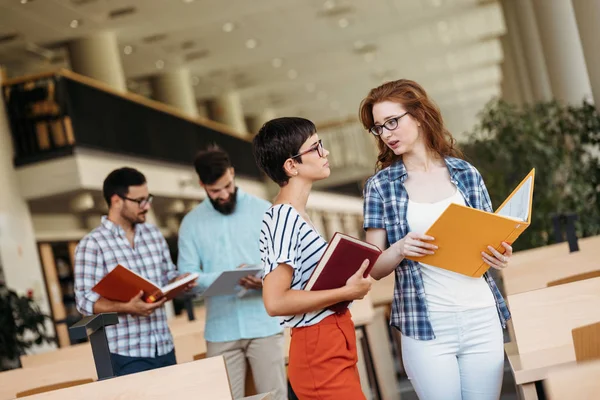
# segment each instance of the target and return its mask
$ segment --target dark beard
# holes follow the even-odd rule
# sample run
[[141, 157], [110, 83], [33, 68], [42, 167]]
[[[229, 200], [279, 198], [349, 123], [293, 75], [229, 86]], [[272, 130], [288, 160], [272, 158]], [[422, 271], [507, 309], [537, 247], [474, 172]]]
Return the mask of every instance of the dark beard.
[[224, 215], [229, 215], [233, 213], [235, 209], [237, 202], [237, 195], [238, 189], [236, 186], [234, 193], [230, 197], [227, 203], [219, 204], [218, 201], [214, 200], [208, 196], [207, 196], [214, 208], [214, 209]]

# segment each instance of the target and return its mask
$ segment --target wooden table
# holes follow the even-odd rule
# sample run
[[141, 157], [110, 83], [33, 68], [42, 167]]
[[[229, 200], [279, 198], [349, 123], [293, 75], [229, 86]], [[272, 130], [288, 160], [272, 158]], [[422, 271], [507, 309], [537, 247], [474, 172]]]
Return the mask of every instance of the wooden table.
[[506, 296], [547, 287], [549, 282], [592, 271], [600, 270], [600, 235], [579, 240], [580, 252], [569, 253], [568, 243], [560, 243], [515, 253], [511, 259], [509, 267], [501, 271]]
[[549, 400], [570, 400], [574, 399], [581, 400], [594, 400], [598, 399], [600, 391], [600, 381], [598, 378], [600, 375], [600, 361], [593, 361], [556, 368], [548, 374], [544, 383], [545, 391]]
[[541, 382], [552, 369], [575, 363], [575, 354], [572, 336], [572, 329], [592, 323], [600, 321], [600, 277], [508, 296], [508, 301], [511, 308], [515, 338], [513, 343], [507, 345], [505, 349], [517, 385], [523, 393], [523, 399], [537, 399], [536, 384], [542, 391]]
[[233, 400], [223, 357], [219, 356], [138, 373], [44, 393], [27, 397], [32, 400], [82, 400], [111, 400], [134, 399], [155, 400], [190, 398], [204, 398], [214, 400]]

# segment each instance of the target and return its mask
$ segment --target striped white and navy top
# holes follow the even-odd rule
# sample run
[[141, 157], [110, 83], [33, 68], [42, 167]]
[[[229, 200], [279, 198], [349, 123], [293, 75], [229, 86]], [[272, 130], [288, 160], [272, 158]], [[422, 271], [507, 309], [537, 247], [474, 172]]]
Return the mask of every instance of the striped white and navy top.
[[[261, 260], [263, 264], [265, 277], [281, 264], [287, 264], [293, 268], [293, 276], [290, 288], [294, 290], [304, 290], [312, 272], [327, 247], [327, 243], [319, 233], [299, 215], [291, 205], [283, 204], [277, 204], [270, 208], [264, 215], [261, 231], [260, 244]], [[280, 324], [287, 327], [301, 327], [314, 325], [335, 312], [326, 309], [323, 309], [305, 314], [282, 317]]]

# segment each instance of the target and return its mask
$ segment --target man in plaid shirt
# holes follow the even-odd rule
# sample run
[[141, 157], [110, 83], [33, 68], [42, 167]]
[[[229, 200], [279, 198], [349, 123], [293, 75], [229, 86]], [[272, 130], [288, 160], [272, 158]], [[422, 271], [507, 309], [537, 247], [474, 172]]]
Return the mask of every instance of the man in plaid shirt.
[[186, 275], [179, 275], [172, 261], [166, 241], [156, 226], [146, 223], [146, 216], [151, 206], [153, 197], [149, 192], [144, 175], [133, 168], [121, 168], [110, 173], [103, 183], [103, 195], [109, 207], [108, 216], [103, 216], [100, 225], [79, 242], [75, 255], [75, 290], [77, 309], [84, 315], [112, 312], [119, 312], [119, 324], [105, 328], [115, 375], [123, 375], [175, 364], [174, 343], [167, 324], [164, 300], [149, 304], [142, 300], [142, 291], [128, 302], [111, 301], [92, 291], [93, 286], [119, 264], [123, 265], [158, 285], [163, 286]]

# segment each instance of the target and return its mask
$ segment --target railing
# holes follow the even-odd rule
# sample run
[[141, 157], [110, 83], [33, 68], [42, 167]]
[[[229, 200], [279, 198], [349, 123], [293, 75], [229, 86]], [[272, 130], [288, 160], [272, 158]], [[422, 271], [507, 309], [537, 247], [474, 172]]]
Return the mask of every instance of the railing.
[[15, 150], [14, 163], [18, 166], [72, 154], [75, 148], [86, 148], [186, 165], [190, 166], [197, 151], [212, 144], [217, 144], [229, 153], [239, 175], [261, 180], [262, 175], [255, 164], [249, 139], [239, 137], [226, 126], [208, 120], [191, 118], [172, 107], [131, 93], [121, 93], [101, 83], [65, 70], [6, 81], [3, 85], [3, 93], [7, 107]]

